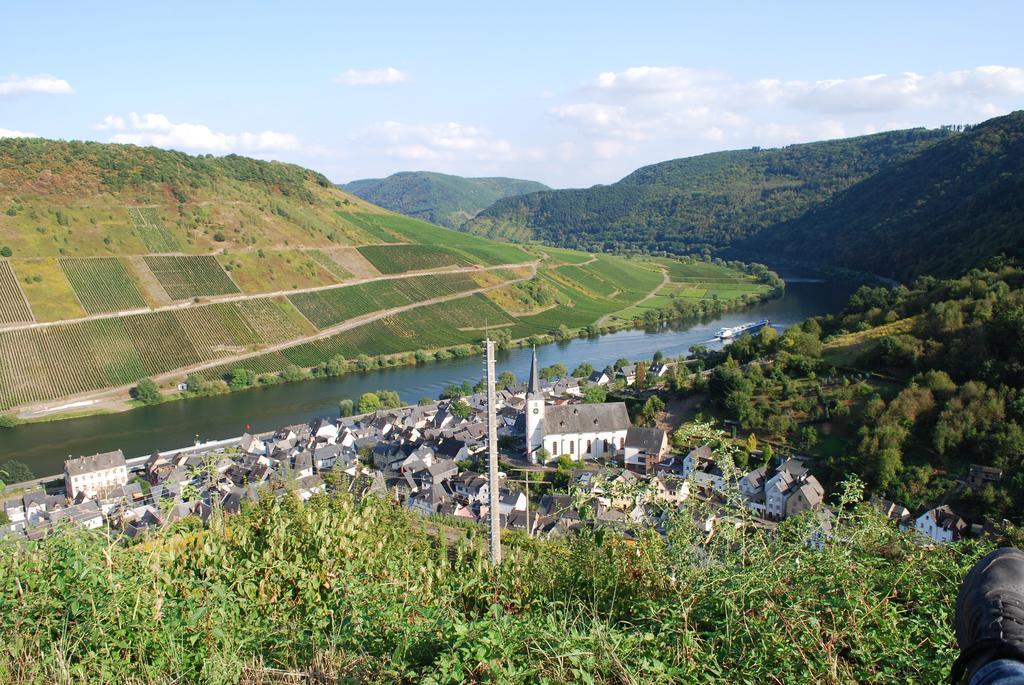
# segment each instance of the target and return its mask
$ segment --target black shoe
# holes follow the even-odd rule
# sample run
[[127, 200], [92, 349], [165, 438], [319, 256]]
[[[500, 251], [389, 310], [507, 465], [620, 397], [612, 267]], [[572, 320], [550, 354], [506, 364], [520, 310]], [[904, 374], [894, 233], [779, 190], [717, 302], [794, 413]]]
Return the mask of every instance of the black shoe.
[[984, 665], [996, 659], [1009, 658], [1024, 662], [1024, 552], [1015, 548], [1001, 548], [989, 554], [976, 563], [963, 581], [957, 599], [955, 619], [956, 636], [961, 653], [952, 668], [951, 682], [955, 684], [965, 681]]

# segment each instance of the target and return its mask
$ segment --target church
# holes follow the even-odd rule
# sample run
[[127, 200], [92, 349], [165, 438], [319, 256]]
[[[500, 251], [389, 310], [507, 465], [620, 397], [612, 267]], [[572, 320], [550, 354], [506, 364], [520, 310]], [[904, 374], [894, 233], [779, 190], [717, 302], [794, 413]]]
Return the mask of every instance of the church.
[[624, 449], [627, 431], [631, 424], [624, 402], [593, 404], [572, 404], [547, 406], [540, 385], [536, 350], [534, 350], [526, 399], [526, 439], [528, 458], [533, 463], [539, 463], [538, 454], [542, 448], [547, 450], [550, 460], [565, 454], [575, 461], [615, 455]]

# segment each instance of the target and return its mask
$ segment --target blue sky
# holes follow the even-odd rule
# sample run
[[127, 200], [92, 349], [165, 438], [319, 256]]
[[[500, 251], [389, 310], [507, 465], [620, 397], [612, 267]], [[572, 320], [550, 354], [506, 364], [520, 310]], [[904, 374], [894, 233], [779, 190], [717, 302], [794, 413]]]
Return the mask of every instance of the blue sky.
[[0, 134], [152, 144], [198, 153], [236, 153], [302, 163], [340, 182], [414, 168], [468, 175], [505, 175], [536, 179], [561, 188], [613, 182], [643, 164], [721, 149], [777, 145], [912, 126], [975, 122], [1022, 107], [1024, 100], [1024, 2], [985, 2], [981, 11], [969, 3], [891, 2], [779, 2], [549, 2], [211, 3], [4, 3], [0, 8]]

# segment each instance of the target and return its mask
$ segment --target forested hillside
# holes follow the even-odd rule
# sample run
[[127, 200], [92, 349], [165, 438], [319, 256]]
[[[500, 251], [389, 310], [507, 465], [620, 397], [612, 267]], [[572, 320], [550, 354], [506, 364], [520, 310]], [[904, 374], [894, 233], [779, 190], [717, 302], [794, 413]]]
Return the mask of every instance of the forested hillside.
[[745, 253], [760, 255], [771, 253], [797, 259], [813, 258], [818, 263], [864, 270], [906, 280], [923, 273], [952, 276], [985, 264], [994, 254], [1024, 256], [1024, 111], [985, 122], [928, 148], [912, 158], [886, 166], [876, 174], [834, 196], [830, 202], [791, 221], [780, 223], [734, 246]]
[[[944, 501], [970, 521], [1009, 519], [1020, 522], [1024, 484], [1024, 269], [997, 261], [990, 267], [953, 280], [919, 279], [909, 288], [862, 287], [839, 315], [812, 319], [777, 336], [769, 329], [757, 336], [745, 337], [706, 361], [711, 364], [729, 355], [713, 373], [707, 388], [717, 409], [757, 435], [785, 441], [818, 459], [817, 471], [831, 486], [853, 473], [864, 478], [873, 494], [885, 495], [917, 513]], [[971, 463], [1000, 469], [1001, 478], [978, 488], [963, 488]]]
[[469, 178], [432, 172], [400, 172], [384, 178], [356, 180], [340, 186], [345, 190], [379, 206], [414, 217], [452, 228], [456, 228], [485, 208], [503, 198], [550, 189], [543, 184], [532, 181], [500, 177]]
[[548, 243], [586, 249], [620, 249], [682, 253], [725, 246], [780, 222], [795, 218], [890, 164], [903, 161], [950, 135], [946, 130], [913, 129], [767, 150], [755, 149], [730, 151], [674, 160], [642, 168], [614, 184], [586, 189], [549, 191], [500, 200], [465, 225], [466, 230], [486, 236], [518, 239], [535, 238]]

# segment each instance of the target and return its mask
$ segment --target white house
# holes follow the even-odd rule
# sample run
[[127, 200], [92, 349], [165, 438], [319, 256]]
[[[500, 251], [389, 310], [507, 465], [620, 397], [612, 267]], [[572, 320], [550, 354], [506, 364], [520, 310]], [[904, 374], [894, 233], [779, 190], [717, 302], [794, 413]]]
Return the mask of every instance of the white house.
[[527, 499], [525, 495], [522, 491], [499, 488], [499, 515], [507, 516], [516, 511], [527, 511]]
[[966, 522], [952, 511], [947, 504], [927, 511], [915, 520], [915, 528], [919, 533], [940, 544], [948, 543], [960, 538], [967, 527]]
[[126, 462], [121, 450], [66, 460], [64, 470], [66, 493], [73, 501], [81, 492], [89, 499], [93, 499], [107, 490], [125, 485], [128, 481]]
[[682, 477], [687, 478], [692, 478], [697, 485], [710, 487], [719, 491], [723, 490], [725, 485], [724, 474], [715, 462], [710, 446], [704, 445], [689, 452], [683, 460]]

